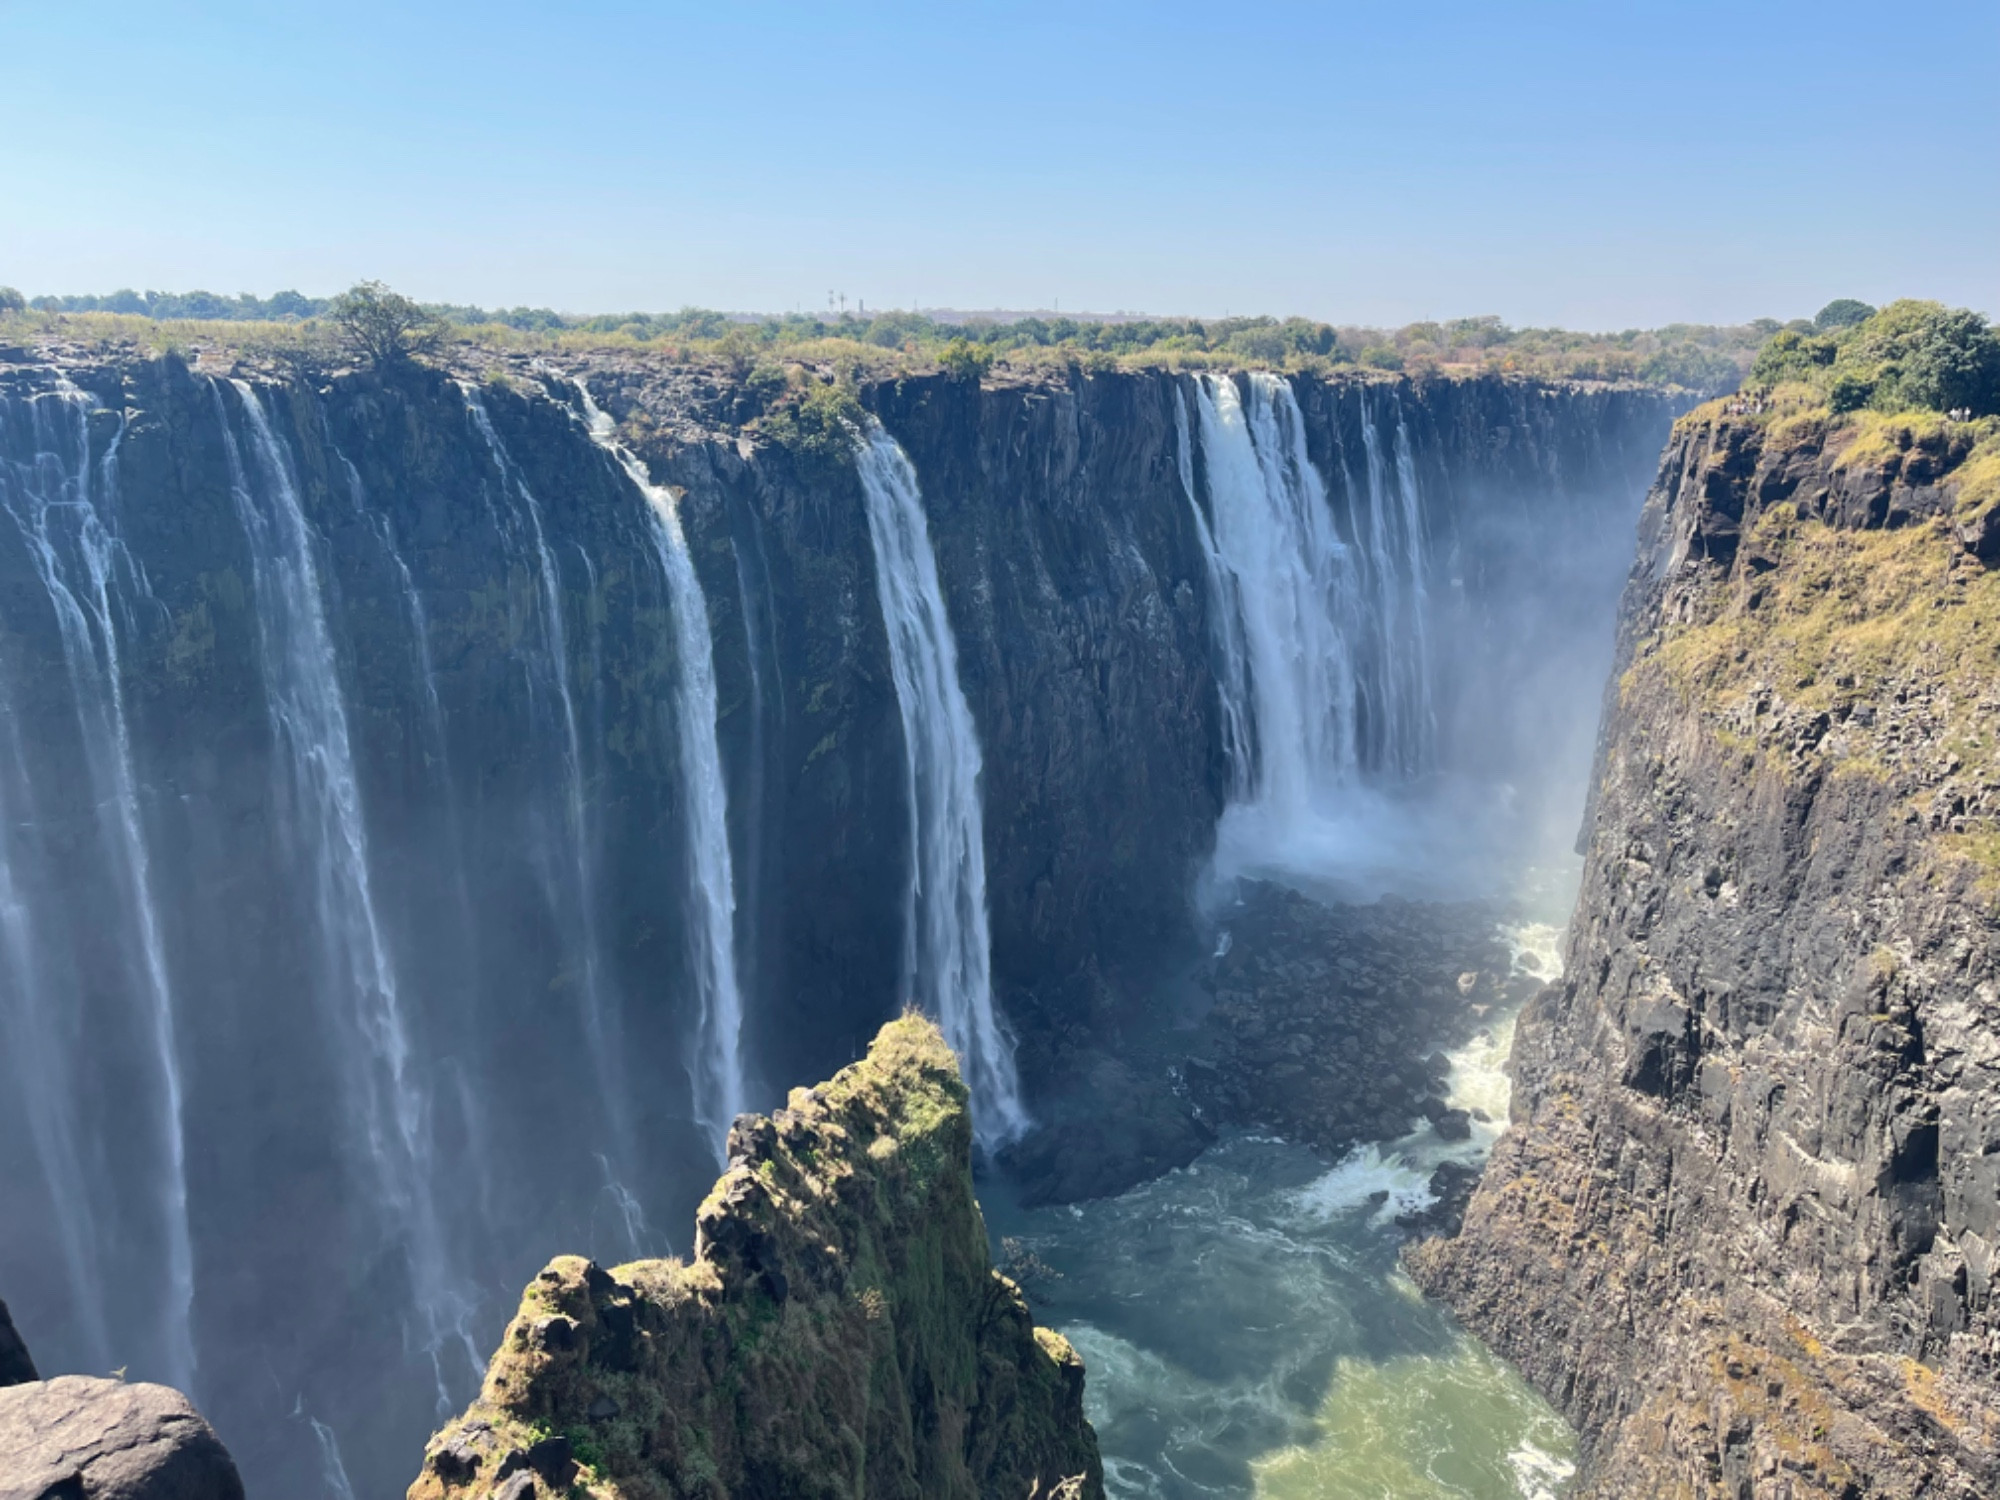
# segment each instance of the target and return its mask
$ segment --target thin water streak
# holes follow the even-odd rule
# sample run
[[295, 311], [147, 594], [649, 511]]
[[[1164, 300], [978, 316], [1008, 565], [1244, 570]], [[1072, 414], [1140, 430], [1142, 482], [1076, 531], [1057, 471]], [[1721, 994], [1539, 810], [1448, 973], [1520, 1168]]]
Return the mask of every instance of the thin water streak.
[[1011, 1041], [993, 1003], [978, 735], [959, 679], [956, 645], [946, 611], [917, 476], [905, 453], [880, 424], [872, 419], [857, 437], [857, 459], [905, 743], [912, 853], [906, 899], [904, 972], [908, 999], [936, 1015], [961, 1064], [971, 1093], [976, 1138], [989, 1150], [1021, 1136], [1030, 1124], [1021, 1097]]

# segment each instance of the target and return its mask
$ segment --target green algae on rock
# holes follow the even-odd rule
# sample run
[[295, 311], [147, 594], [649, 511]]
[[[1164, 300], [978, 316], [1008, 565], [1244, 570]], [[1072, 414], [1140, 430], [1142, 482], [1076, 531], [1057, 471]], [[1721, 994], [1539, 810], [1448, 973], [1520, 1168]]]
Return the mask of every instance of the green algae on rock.
[[1083, 1365], [1062, 1336], [1034, 1326], [1018, 1287], [990, 1267], [986, 1234], [971, 1182], [968, 1099], [953, 1057], [931, 1022], [911, 1014], [884, 1026], [866, 1057], [770, 1116], [743, 1116], [730, 1135], [730, 1165], [700, 1209], [692, 1260], [643, 1261], [606, 1270], [575, 1256], [558, 1257], [532, 1282], [489, 1367], [481, 1397], [431, 1441], [410, 1500], [474, 1500], [572, 1494], [611, 1500], [663, 1500], [667, 1497], [1101, 1497], [1103, 1490], [1096, 1438], [1083, 1413]]

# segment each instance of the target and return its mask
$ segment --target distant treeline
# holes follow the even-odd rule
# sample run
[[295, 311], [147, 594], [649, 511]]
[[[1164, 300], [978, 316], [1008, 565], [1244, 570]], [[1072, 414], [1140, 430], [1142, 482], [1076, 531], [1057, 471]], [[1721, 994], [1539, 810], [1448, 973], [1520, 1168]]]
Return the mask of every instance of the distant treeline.
[[[164, 321], [294, 322], [320, 318], [335, 301], [330, 297], [310, 297], [296, 291], [280, 291], [265, 299], [246, 293], [231, 297], [204, 291], [170, 293], [124, 289], [105, 295], [41, 296], [28, 300], [26, 306], [48, 313], [111, 313], [142, 316]], [[502, 325], [526, 331], [560, 330], [578, 325], [581, 320], [566, 317], [548, 309], [517, 308], [491, 311], [472, 306], [435, 305], [426, 309], [452, 322], [468, 326]]]
[[[1441, 371], [1493, 370], [1558, 378], [1648, 381], [1711, 391], [1734, 389], [1760, 348], [1782, 325], [1769, 318], [1734, 327], [1682, 324], [1609, 333], [1510, 327], [1494, 315], [1414, 324], [1391, 330], [1268, 317], [1119, 319], [1052, 317], [937, 319], [921, 313], [756, 316], [691, 307], [665, 314], [634, 313], [580, 317], [542, 308], [485, 309], [474, 306], [425, 304], [425, 311], [463, 329], [502, 328], [522, 334], [705, 351], [719, 345], [732, 362], [840, 343], [935, 359], [1036, 363], [1067, 358], [1090, 363], [1230, 363], [1306, 369], [1348, 366], [1418, 374]], [[302, 323], [324, 318], [334, 300], [285, 291], [266, 297], [122, 290], [105, 296], [41, 296], [25, 305], [47, 314], [113, 313], [171, 321]]]

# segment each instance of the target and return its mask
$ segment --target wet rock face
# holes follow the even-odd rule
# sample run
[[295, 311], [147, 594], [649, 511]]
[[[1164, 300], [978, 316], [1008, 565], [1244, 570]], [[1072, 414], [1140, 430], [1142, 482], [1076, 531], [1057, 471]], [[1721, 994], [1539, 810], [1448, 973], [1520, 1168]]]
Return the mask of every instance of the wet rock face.
[[1954, 529], [1952, 450], [1877, 445], [1826, 420], [1774, 431], [1709, 410], [1683, 421], [1649, 500], [1622, 616], [1619, 671], [1608, 700], [1586, 869], [1563, 979], [1530, 1004], [1516, 1031], [1514, 1113], [1456, 1238], [1418, 1247], [1412, 1270], [1574, 1419], [1585, 1439], [1584, 1494], [1967, 1497], [2000, 1491], [2000, 1336], [1991, 1291], [2000, 1224], [2000, 939], [1993, 851], [2000, 806], [1992, 730], [2000, 704], [2000, 581]]
[[1412, 902], [1389, 898], [1370, 905], [1323, 905], [1275, 886], [1254, 886], [1226, 927], [1228, 949], [1212, 960], [1201, 981], [1215, 996], [1201, 1047], [1186, 1063], [1187, 1091], [1210, 1118], [1260, 1126], [1337, 1156], [1360, 1142], [1392, 1140], [1427, 1118], [1447, 1141], [1470, 1135], [1470, 1116], [1444, 1103], [1449, 1063], [1441, 1050], [1469, 1039], [1497, 1007], [1519, 1005], [1537, 985], [1514, 974], [1511, 954], [1495, 931], [1496, 912], [1485, 905]]
[[769, 1117], [743, 1116], [730, 1136], [730, 1166], [700, 1210], [692, 1259], [636, 1262], [610, 1272], [577, 1257], [558, 1258], [534, 1280], [492, 1360], [480, 1400], [431, 1440], [411, 1500], [517, 1500], [571, 1494], [642, 1500], [694, 1494], [918, 1500], [1061, 1495], [1088, 1500], [1104, 1494], [1095, 1436], [1083, 1415], [1083, 1365], [1061, 1336], [1035, 1326], [1017, 1286], [991, 1268], [983, 1223], [972, 1192], [970, 1115], [954, 1061], [934, 1026], [912, 1016], [886, 1026], [865, 1058]]
[[244, 1490], [228, 1452], [184, 1395], [164, 1386], [78, 1376], [61, 1376], [45, 1381], [32, 1381], [0, 1390], [0, 1494], [11, 1500], [243, 1500]]
[[15, 1329], [5, 1303], [0, 1301], [0, 1388], [38, 1379], [37, 1371], [24, 1343]]

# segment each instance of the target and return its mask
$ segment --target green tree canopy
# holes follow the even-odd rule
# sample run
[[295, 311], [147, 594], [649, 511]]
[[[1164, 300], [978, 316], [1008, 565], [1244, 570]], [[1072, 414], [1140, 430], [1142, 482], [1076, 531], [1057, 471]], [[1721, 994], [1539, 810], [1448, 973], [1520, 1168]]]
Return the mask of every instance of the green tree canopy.
[[1830, 302], [1818, 312], [1813, 320], [1814, 327], [1821, 331], [1852, 326], [1862, 322], [1876, 314], [1877, 308], [1855, 299], [1843, 298]]
[[441, 318], [377, 281], [363, 281], [335, 298], [326, 313], [350, 351], [378, 368], [391, 367], [415, 357], [435, 353], [442, 345], [448, 327]]

